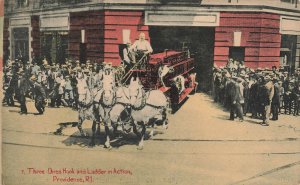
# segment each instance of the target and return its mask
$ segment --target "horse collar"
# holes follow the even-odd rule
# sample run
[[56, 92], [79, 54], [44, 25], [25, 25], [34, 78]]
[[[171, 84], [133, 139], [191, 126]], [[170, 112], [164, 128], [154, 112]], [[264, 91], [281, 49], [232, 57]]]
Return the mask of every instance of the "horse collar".
[[141, 98], [138, 99], [142, 99], [141, 105], [138, 107], [137, 107], [133, 105], [132, 108], [135, 110], [139, 110], [143, 109], [146, 105], [146, 95], [145, 97], [146, 94], [144, 90], [142, 90], [142, 94]]

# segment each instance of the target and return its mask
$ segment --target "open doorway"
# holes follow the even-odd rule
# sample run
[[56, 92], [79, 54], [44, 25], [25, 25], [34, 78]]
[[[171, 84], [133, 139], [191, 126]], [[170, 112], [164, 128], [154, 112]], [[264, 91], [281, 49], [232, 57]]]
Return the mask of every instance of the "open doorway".
[[212, 79], [213, 56], [214, 54], [214, 40], [215, 30], [214, 28], [200, 27], [190, 27], [168, 26], [150, 26], [149, 35], [150, 33], [151, 43], [154, 53], [162, 52], [166, 49], [173, 50], [182, 50], [183, 45], [189, 49], [192, 57], [195, 59], [195, 71], [197, 74], [197, 80], [199, 83], [199, 90], [206, 92], [209, 92], [210, 90]]
[[229, 58], [231, 58], [235, 61], [244, 61], [245, 57], [245, 48], [243, 47], [230, 47], [229, 52]]

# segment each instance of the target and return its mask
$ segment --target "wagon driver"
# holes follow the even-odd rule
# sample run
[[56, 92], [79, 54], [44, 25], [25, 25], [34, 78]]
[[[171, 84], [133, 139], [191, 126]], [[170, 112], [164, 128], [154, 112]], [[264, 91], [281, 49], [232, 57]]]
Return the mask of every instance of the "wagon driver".
[[135, 57], [133, 57], [133, 63], [137, 63], [135, 62], [138, 61], [145, 55], [147, 55], [153, 52], [153, 50], [150, 44], [145, 38], [145, 35], [142, 31], [139, 35], [139, 40], [136, 40], [132, 46], [131, 45], [130, 50], [134, 52], [135, 53]]

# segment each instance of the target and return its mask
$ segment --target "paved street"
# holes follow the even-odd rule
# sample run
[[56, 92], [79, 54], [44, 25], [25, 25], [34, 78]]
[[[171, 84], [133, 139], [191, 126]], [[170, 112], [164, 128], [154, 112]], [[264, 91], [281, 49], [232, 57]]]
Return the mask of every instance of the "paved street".
[[[95, 147], [88, 147], [89, 139], [80, 137], [75, 124], [77, 120], [77, 112], [73, 111], [68, 108], [47, 108], [44, 115], [33, 115], [36, 111], [32, 102], [28, 102], [28, 115], [18, 115], [19, 107], [2, 107], [3, 179], [5, 185], [30, 184], [34, 185], [61, 184], [84, 184], [80, 182], [66, 182], [62, 179], [75, 178], [83, 178], [85, 184], [124, 184], [128, 185], [169, 184], [187, 185], [212, 184], [245, 184], [296, 185], [300, 184], [300, 116], [296, 117], [287, 115], [280, 115], [278, 122], [271, 121], [269, 128], [259, 125], [260, 121], [246, 117], [244, 122], [234, 121], [228, 121], [229, 113], [215, 103], [206, 95], [199, 93], [190, 97], [175, 115], [169, 115], [169, 127], [166, 131], [159, 127], [156, 129], [154, 138], [145, 141], [145, 148], [141, 151], [136, 149], [135, 135], [131, 134], [126, 135], [123, 140], [116, 140], [113, 144], [114, 148], [110, 150], [103, 149], [103, 126]], [[82, 169], [92, 171], [98, 168], [102, 170], [103, 174], [92, 174], [76, 173]], [[90, 133], [91, 121], [85, 121], [83, 125], [85, 131]], [[75, 174], [67, 174], [63, 172], [64, 167], [69, 170], [74, 169]], [[52, 174], [53, 169], [63, 174]]]

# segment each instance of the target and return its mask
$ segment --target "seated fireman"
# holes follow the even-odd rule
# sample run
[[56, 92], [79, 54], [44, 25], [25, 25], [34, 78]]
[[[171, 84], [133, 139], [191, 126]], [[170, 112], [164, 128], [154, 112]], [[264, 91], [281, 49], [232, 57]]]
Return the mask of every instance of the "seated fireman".
[[129, 50], [134, 52], [135, 53], [133, 59], [133, 63], [139, 62], [144, 55], [147, 55], [153, 52], [153, 50], [150, 44], [145, 38], [145, 34], [143, 32], [139, 34], [139, 40], [136, 40], [133, 45], [129, 48]]
[[126, 46], [123, 50], [123, 60], [125, 67], [126, 72], [134, 66], [133, 60], [134, 56], [133, 58], [134, 53], [131, 50], [130, 52], [131, 43], [129, 40], [126, 44]]

